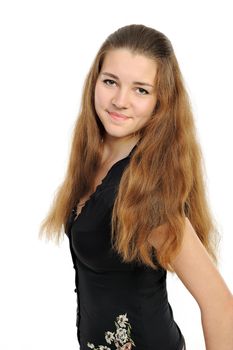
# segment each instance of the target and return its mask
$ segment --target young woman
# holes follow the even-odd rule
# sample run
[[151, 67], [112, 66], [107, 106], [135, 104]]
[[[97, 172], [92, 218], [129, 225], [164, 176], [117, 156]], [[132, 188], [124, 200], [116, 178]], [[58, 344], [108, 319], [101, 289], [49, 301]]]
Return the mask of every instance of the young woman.
[[193, 116], [181, 74], [171, 42], [163, 33], [143, 25], [128, 25], [117, 30], [107, 38], [98, 51], [85, 82], [82, 100], [82, 107], [75, 126], [68, 168], [64, 181], [60, 187], [50, 211], [41, 226], [40, 235], [46, 232], [46, 237], [59, 239], [63, 228], [69, 240], [75, 275], [77, 298], [77, 335], [81, 350], [104, 349], [173, 350], [185, 350], [185, 340], [179, 327], [174, 320], [172, 309], [168, 301], [166, 286], [167, 270], [177, 275], [196, 300], [200, 308], [206, 346], [207, 350], [233, 350], [233, 297], [217, 269], [217, 232], [207, 201], [204, 184], [201, 149], [197, 140]]

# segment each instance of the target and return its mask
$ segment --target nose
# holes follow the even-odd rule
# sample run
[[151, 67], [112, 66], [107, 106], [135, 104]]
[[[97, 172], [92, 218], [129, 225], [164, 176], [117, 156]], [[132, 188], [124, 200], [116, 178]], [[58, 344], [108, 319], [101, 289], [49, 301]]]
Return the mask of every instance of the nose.
[[129, 96], [127, 91], [122, 89], [123, 90], [118, 90], [114, 96], [112, 100], [112, 104], [118, 108], [121, 109], [125, 109], [129, 107]]

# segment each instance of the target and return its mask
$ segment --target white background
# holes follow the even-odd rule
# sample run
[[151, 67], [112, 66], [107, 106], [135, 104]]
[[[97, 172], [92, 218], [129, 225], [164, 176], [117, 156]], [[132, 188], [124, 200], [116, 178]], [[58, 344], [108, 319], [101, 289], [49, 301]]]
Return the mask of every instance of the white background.
[[[81, 93], [84, 80], [96, 53], [105, 38], [119, 27], [134, 23], [153, 27], [163, 32], [170, 38], [182, 70], [191, 99], [199, 136], [205, 158], [208, 179], [207, 188], [212, 209], [218, 223], [222, 238], [221, 249], [220, 272], [233, 292], [232, 223], [233, 174], [232, 161], [233, 138], [232, 133], [232, 82], [233, 78], [232, 29], [232, 16], [229, 1], [120, 1], [28, 0], [14, 1], [1, 1], [0, 10], [0, 101], [1, 126], [0, 130], [1, 174], [1, 218], [0, 271], [1, 284], [0, 313], [0, 348], [6, 350], [51, 350], [78, 350], [75, 325], [76, 297], [74, 290], [74, 272], [66, 236], [60, 247], [38, 239], [39, 225], [49, 209], [53, 196], [64, 175], [70, 147], [71, 134], [79, 110]], [[168, 274], [168, 294], [175, 318], [185, 337], [188, 350], [205, 350], [198, 304], [176, 276]]]

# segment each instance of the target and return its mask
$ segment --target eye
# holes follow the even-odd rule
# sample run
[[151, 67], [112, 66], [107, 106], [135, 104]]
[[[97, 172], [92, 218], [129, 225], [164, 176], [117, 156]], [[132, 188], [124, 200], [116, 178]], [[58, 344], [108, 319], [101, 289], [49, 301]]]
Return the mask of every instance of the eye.
[[[103, 79], [103, 83], [108, 86], [114, 86], [112, 85], [117, 83], [113, 80], [109, 79], [105, 79], [104, 81]], [[140, 90], [140, 95], [146, 95], [150, 93], [146, 90], [142, 88], [136, 88]]]
[[[110, 86], [114, 85], [111, 83], [115, 83], [115, 81], [108, 79], [106, 79], [102, 81], [107, 85]], [[107, 83], [111, 82], [110, 83], [110, 84]]]
[[141, 95], [145, 95], [149, 94], [149, 92], [142, 88], [138, 88], [139, 90], [143, 92], [144, 93], [140, 93]]

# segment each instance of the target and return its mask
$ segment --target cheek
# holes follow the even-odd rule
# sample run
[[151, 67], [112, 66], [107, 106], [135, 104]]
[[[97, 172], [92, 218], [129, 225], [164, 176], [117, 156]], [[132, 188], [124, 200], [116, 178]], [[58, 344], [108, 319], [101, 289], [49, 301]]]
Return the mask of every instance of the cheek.
[[101, 87], [97, 87], [95, 91], [95, 102], [97, 106], [104, 106], [106, 104], [107, 98], [106, 93], [104, 93], [103, 89]]
[[96, 85], [94, 95], [94, 100], [96, 105], [99, 104], [99, 89], [98, 85]]
[[95, 94], [95, 99], [98, 104], [108, 104], [110, 100], [111, 102], [113, 92], [112, 91], [111, 89], [105, 88], [107, 87], [100, 82], [98, 82], [96, 83]]
[[153, 103], [148, 103], [148, 101], [144, 101], [146, 102], [144, 104], [141, 100], [140, 103], [138, 103], [136, 107], [137, 109], [138, 114], [144, 118], [145, 118], [149, 117], [152, 113], [154, 107], [154, 103], [152, 104]]
[[143, 103], [137, 105], [137, 110], [136, 117], [138, 127], [142, 127], [151, 117], [153, 112], [154, 106], [154, 104], [150, 103], [141, 104]]

